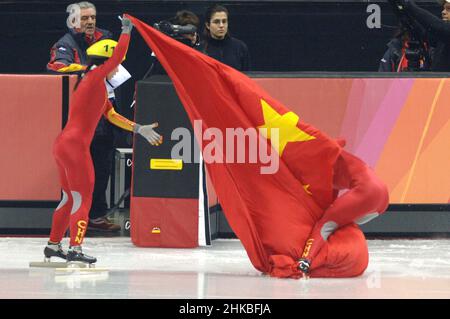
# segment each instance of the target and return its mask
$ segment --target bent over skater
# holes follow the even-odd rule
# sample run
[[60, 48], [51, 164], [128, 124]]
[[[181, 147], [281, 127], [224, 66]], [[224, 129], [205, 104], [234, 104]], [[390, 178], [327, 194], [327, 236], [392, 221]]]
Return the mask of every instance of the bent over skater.
[[334, 170], [333, 187], [336, 193], [341, 190], [346, 190], [346, 192], [334, 200], [334, 201], [324, 213], [320, 220], [316, 223], [305, 245], [302, 257], [299, 261], [299, 268], [303, 273], [307, 275], [314, 263], [314, 259], [329, 237], [336, 229], [351, 223], [355, 223], [361, 225], [370, 221], [386, 211], [389, 203], [389, 197], [387, 187], [363, 161], [343, 149], [334, 166]]

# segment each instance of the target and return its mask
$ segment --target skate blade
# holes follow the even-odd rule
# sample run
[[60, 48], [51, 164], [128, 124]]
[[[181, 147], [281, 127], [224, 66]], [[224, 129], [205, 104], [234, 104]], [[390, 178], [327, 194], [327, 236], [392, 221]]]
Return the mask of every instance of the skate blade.
[[65, 283], [68, 287], [73, 287], [85, 282], [86, 283], [94, 284], [98, 282], [105, 281], [109, 279], [109, 272], [94, 273], [90, 272], [91, 273], [64, 273], [56, 274], [54, 278], [55, 283]]
[[109, 270], [105, 268], [85, 267], [81, 268], [75, 267], [64, 267], [60, 268], [56, 268], [54, 273], [59, 274], [80, 273], [94, 273], [109, 272]]
[[67, 262], [49, 262], [43, 261], [45, 262], [30, 262], [29, 265], [30, 268], [60, 268], [65, 267], [67, 266]]

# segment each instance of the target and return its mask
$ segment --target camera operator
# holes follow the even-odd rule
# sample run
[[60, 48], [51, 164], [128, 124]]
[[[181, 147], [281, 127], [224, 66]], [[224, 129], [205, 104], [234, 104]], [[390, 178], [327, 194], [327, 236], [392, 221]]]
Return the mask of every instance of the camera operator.
[[403, 10], [424, 27], [427, 32], [436, 40], [436, 47], [432, 58], [431, 71], [440, 72], [450, 72], [450, 0], [441, 0], [441, 4], [443, 5], [443, 11], [441, 12], [442, 20], [438, 18], [429, 12], [417, 6], [413, 0], [399, 0], [399, 4], [404, 6]]
[[385, 52], [379, 64], [378, 72], [392, 72], [423, 71], [428, 71], [430, 67], [430, 62], [427, 43], [422, 44], [424, 49], [415, 52], [410, 50], [410, 41], [412, 40], [411, 31], [400, 25], [394, 34], [394, 38], [390, 40], [387, 45], [388, 49]]
[[394, 38], [387, 44], [388, 48], [380, 62], [378, 72], [410, 72], [429, 71], [431, 64], [431, 54], [434, 49], [430, 47], [429, 37], [425, 28], [407, 13], [402, 0], [388, 0], [392, 6], [393, 11], [399, 20], [399, 25], [396, 31]]
[[[177, 12], [175, 16], [167, 21], [163, 21], [153, 24], [155, 28], [169, 36], [195, 49], [200, 50], [200, 42], [199, 35], [197, 31], [200, 25], [200, 22], [198, 16], [192, 12], [187, 10], [182, 10]], [[144, 78], [145, 78], [151, 75], [166, 75], [166, 72], [154, 55], [154, 61], [150, 69]]]

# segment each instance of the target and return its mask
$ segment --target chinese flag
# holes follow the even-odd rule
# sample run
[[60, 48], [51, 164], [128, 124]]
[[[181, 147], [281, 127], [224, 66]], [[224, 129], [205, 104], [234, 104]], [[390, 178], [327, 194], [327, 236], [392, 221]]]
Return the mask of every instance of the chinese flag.
[[[134, 25], [152, 50], [172, 80], [179, 97], [187, 112], [191, 121], [201, 120], [203, 131], [213, 128], [215, 133], [208, 136], [210, 141], [200, 143], [210, 177], [230, 226], [241, 241], [254, 267], [260, 271], [274, 276], [298, 278], [302, 275], [297, 269], [297, 261], [301, 256], [305, 242], [313, 226], [333, 200], [332, 181], [332, 168], [341, 149], [337, 143], [315, 128], [301, 121], [299, 117], [269, 95], [245, 75], [163, 34], [135, 18], [130, 17]], [[334, 245], [331, 235], [328, 243], [316, 259], [311, 272], [311, 276], [350, 276], [359, 275], [367, 260], [355, 263], [354, 256], [362, 257], [367, 249], [362, 233], [352, 226], [337, 231]], [[236, 162], [236, 155], [240, 150], [235, 142], [231, 147], [217, 136], [227, 137], [227, 129], [256, 130], [257, 136], [258, 146], [265, 145], [272, 157], [278, 160], [277, 169], [269, 174], [261, 173], [270, 166], [259, 155], [256, 161], [250, 161], [248, 154], [245, 163]], [[215, 158], [222, 158], [223, 162], [208, 163], [208, 154], [213, 154]], [[333, 256], [341, 256], [342, 248], [346, 257], [342, 259]], [[351, 244], [338, 238], [351, 238]], [[257, 149], [249, 147], [246, 151], [251, 152]], [[224, 159], [233, 157], [235, 162]]]

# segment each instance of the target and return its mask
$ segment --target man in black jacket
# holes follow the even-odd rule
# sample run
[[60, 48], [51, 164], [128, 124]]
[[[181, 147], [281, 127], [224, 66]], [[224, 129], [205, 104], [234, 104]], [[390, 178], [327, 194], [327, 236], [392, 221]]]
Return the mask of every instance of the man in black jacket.
[[215, 5], [208, 8], [205, 14], [205, 26], [204, 35], [203, 52], [209, 56], [215, 59], [240, 71], [250, 71], [250, 56], [246, 43], [231, 36], [228, 29], [229, 17], [229, 11], [223, 6], [219, 5]]
[[[84, 70], [87, 65], [87, 56], [86, 49], [94, 43], [100, 40], [112, 38], [112, 33], [108, 31], [96, 27], [96, 8], [91, 2], [83, 1], [69, 6], [70, 15], [68, 21], [69, 32], [67, 33], [55, 43], [51, 49], [50, 56], [50, 60], [46, 67], [48, 71], [67, 74], [75, 74]], [[112, 169], [114, 150], [114, 129], [109, 122], [102, 117], [96, 129], [94, 137], [91, 144], [91, 152], [95, 173], [95, 183], [91, 209], [89, 213], [89, 230], [111, 231], [116, 232], [122, 228], [107, 219], [106, 189]], [[115, 107], [115, 99], [112, 91], [108, 96]]]
[[440, 19], [429, 12], [417, 6], [413, 0], [399, 0], [404, 7], [404, 10], [413, 18], [423, 26], [436, 42], [436, 46], [432, 58], [431, 71], [440, 72], [450, 72], [450, 0], [442, 0], [443, 10], [441, 13], [442, 19]]
[[407, 32], [403, 32], [391, 39], [387, 45], [388, 48], [385, 52], [381, 60], [379, 65], [378, 72], [404, 72], [407, 68], [407, 61], [405, 58], [405, 46], [408, 40], [409, 36]]
[[[410, 48], [410, 42], [411, 38], [410, 33], [406, 28], [399, 27], [394, 38], [387, 44], [388, 49], [385, 52], [379, 64], [378, 72], [405, 72], [412, 71], [416, 72], [423, 71], [430, 71], [430, 54], [434, 49], [428, 47], [428, 42], [422, 43], [422, 47]], [[419, 42], [415, 43], [419, 45]]]

